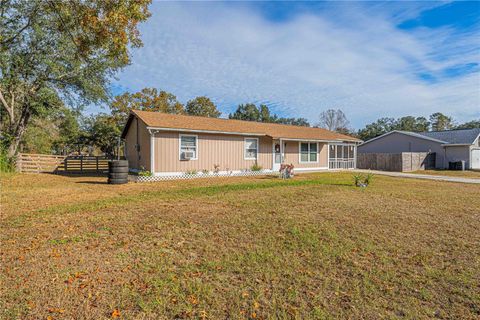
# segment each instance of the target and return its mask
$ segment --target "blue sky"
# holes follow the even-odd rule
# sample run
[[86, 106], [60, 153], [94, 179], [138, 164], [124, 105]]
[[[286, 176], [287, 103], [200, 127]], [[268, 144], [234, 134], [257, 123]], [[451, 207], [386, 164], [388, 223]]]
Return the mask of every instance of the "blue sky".
[[152, 17], [140, 27], [144, 47], [132, 51], [132, 64], [122, 71], [112, 85], [112, 92], [137, 91], [145, 87], [155, 87], [174, 93], [183, 104], [195, 96], [206, 95], [216, 103], [224, 116], [233, 111], [239, 103], [265, 103], [280, 116], [305, 117], [315, 124], [321, 111], [331, 108], [340, 108], [346, 113], [353, 127], [358, 128], [383, 116], [426, 115], [439, 111], [451, 115], [459, 122], [480, 118], [480, 2], [157, 2], [151, 5]]

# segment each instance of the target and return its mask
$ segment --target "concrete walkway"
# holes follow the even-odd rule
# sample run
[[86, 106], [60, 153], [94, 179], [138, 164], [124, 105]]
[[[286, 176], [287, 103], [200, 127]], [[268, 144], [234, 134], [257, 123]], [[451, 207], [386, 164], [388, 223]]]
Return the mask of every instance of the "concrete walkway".
[[424, 179], [429, 180], [442, 181], [462, 183], [476, 184], [480, 184], [480, 179], [474, 178], [455, 177], [451, 176], [434, 175], [418, 174], [398, 172], [390, 172], [384, 171], [370, 170], [356, 169], [355, 172], [371, 173], [375, 175], [384, 175], [388, 176], [405, 178]]

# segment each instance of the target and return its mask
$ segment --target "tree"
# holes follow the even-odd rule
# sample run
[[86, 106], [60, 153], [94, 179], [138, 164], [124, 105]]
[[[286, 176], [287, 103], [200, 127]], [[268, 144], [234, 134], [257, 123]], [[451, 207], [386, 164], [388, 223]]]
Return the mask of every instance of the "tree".
[[430, 123], [428, 121], [425, 117], [418, 117], [416, 118], [412, 116], [406, 116], [398, 119], [394, 127], [395, 130], [399, 130], [417, 132], [424, 132], [429, 130]]
[[476, 120], [473, 120], [459, 125], [454, 128], [456, 129], [465, 129], [480, 128], [480, 119]]
[[129, 114], [132, 109], [147, 111], [153, 111], [174, 114], [181, 114], [185, 113], [184, 106], [177, 100], [176, 96], [171, 93], [153, 88], [145, 88], [140, 91], [132, 94], [127, 92], [120, 95], [116, 96], [110, 106], [112, 113], [117, 119], [123, 125], [127, 119]]
[[256, 106], [257, 105], [250, 103], [246, 103], [248, 104], [240, 104], [237, 108], [237, 109], [233, 114], [229, 114], [229, 119], [233, 119], [251, 121], [260, 121], [260, 112]]
[[281, 117], [283, 118], [279, 118], [274, 121], [271, 121], [276, 123], [283, 124], [292, 125], [309, 127], [310, 125], [310, 124], [307, 119], [303, 118], [285, 118]]
[[439, 112], [431, 114], [430, 116], [431, 128], [432, 131], [440, 131], [452, 129], [454, 126], [453, 119]]
[[117, 153], [118, 138], [119, 139], [121, 133], [121, 129], [118, 125], [115, 118], [110, 115], [104, 113], [100, 113], [87, 119], [86, 124], [86, 128], [90, 145], [96, 146], [104, 153], [108, 156], [115, 156]]
[[291, 118], [279, 117], [275, 114], [271, 114], [269, 109], [267, 105], [262, 104], [258, 109], [255, 104], [248, 103], [250, 104], [242, 104], [238, 106], [236, 111], [232, 114], [228, 114], [230, 119], [234, 119], [259, 122], [274, 123], [284, 124], [300, 126], [310, 126], [308, 120], [304, 118]]
[[329, 110], [324, 111], [320, 114], [320, 118], [319, 127], [322, 127], [331, 131], [344, 132], [350, 131], [348, 129], [349, 125], [349, 121], [347, 120], [346, 116], [342, 110], [338, 109], [337, 110], [331, 109], [327, 109]]
[[367, 124], [365, 128], [358, 131], [358, 135], [359, 139], [366, 141], [386, 133], [396, 129], [397, 121], [393, 118], [380, 118], [375, 122]]
[[269, 109], [267, 105], [263, 104], [261, 104], [259, 108], [259, 121], [264, 122], [276, 122], [277, 120], [277, 116], [275, 115], [272, 116]]
[[215, 104], [207, 97], [201, 96], [191, 100], [187, 102], [186, 107], [186, 112], [188, 115], [208, 117], [218, 118], [222, 114], [218, 110]]
[[32, 118], [41, 118], [44, 111], [62, 108], [65, 102], [69, 105], [107, 101], [108, 96], [109, 80], [117, 70], [129, 64], [129, 49], [141, 46], [137, 25], [149, 17], [148, 6], [150, 0], [120, 0], [113, 4], [109, 1], [86, 1], [76, 0], [59, 2], [50, 0], [3, 0], [0, 5], [0, 104], [3, 111], [1, 129], [4, 142], [8, 148], [8, 155], [11, 159], [16, 153], [23, 136]]

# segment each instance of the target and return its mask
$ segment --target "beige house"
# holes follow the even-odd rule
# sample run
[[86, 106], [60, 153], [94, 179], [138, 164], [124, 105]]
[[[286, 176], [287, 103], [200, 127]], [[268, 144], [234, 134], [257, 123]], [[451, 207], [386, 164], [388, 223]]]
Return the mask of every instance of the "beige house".
[[131, 112], [122, 134], [125, 144], [126, 157], [132, 170], [149, 170], [156, 176], [181, 174], [191, 171], [208, 171], [231, 172], [248, 170], [255, 164], [262, 167], [264, 171], [278, 171], [282, 163], [293, 164], [296, 171], [355, 168], [356, 158], [356, 147], [360, 140], [324, 129], [277, 124], [170, 114], [135, 110]]

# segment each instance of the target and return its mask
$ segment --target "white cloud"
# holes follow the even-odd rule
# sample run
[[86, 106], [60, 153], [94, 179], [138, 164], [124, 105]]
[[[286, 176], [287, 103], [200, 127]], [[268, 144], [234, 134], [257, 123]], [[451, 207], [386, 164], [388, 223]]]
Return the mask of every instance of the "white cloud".
[[449, 79], [444, 77], [432, 84], [419, 80], [416, 73], [426, 71], [437, 74], [446, 67], [480, 60], [478, 50], [472, 50], [478, 34], [470, 32], [459, 37], [452, 37], [453, 31], [446, 28], [435, 30], [420, 29], [414, 32], [401, 31], [394, 26], [399, 17], [416, 15], [420, 9], [395, 12], [382, 7], [367, 10], [359, 5], [342, 7], [342, 12], [333, 9], [325, 10], [323, 14], [301, 14], [285, 21], [269, 21], [251, 7], [218, 3], [154, 3], [150, 20], [141, 28], [144, 47], [134, 51], [132, 64], [120, 75], [118, 84], [133, 91], [146, 87], [158, 87], [176, 94], [182, 102], [198, 95], [206, 95], [214, 99], [225, 114], [234, 110], [237, 104], [248, 102], [267, 102], [275, 112], [287, 116], [305, 117], [316, 123], [321, 110], [338, 106], [345, 111], [354, 126], [359, 127], [382, 116], [425, 115], [438, 111], [452, 115], [461, 121], [480, 116], [480, 73]]

